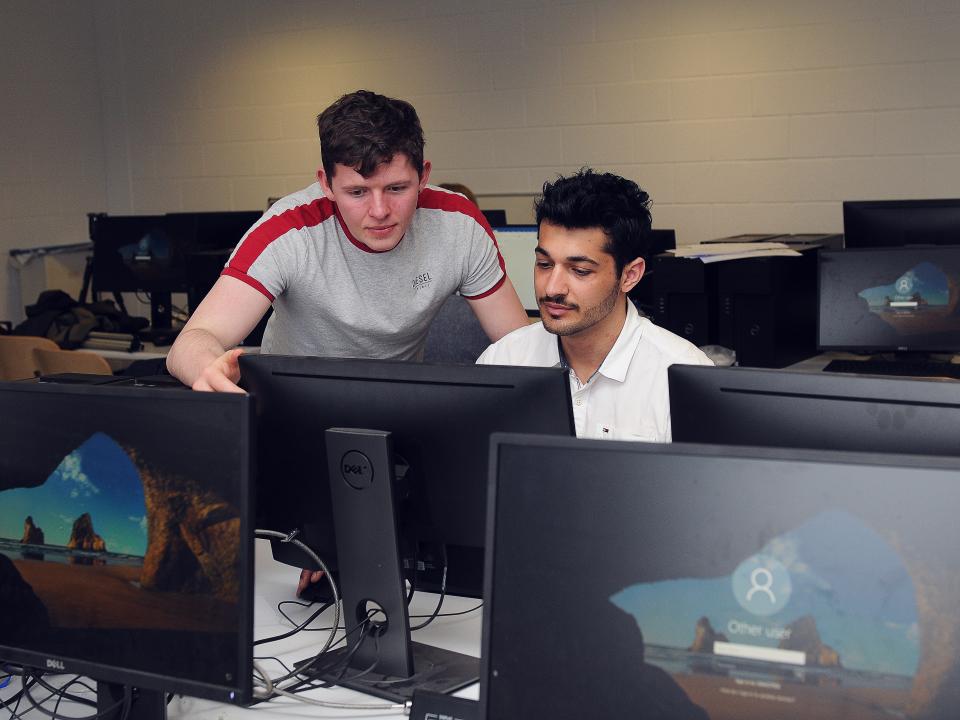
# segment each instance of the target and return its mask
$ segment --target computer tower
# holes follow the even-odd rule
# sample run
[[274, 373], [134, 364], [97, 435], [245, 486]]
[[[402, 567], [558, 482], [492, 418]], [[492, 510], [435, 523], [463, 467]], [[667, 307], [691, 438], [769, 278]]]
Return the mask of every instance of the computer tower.
[[650, 277], [640, 283], [649, 282], [652, 292], [651, 319], [658, 325], [665, 328], [698, 346], [717, 343], [717, 312], [716, 301], [718, 264], [705, 264], [698, 259], [680, 258], [667, 254], [652, 257]]
[[816, 247], [798, 247], [802, 255], [795, 257], [778, 256], [753, 258], [720, 263], [717, 281], [718, 295], [718, 344], [735, 350], [738, 364], [742, 366], [779, 368], [816, 354], [817, 280]]
[[676, 235], [674, 229], [652, 229], [649, 234], [649, 248], [643, 257], [646, 264], [644, 277], [629, 294], [630, 299], [635, 303], [640, 311], [649, 317], [653, 316], [656, 303], [656, 296], [653, 279], [655, 272], [653, 265], [653, 258], [658, 255], [676, 247]]

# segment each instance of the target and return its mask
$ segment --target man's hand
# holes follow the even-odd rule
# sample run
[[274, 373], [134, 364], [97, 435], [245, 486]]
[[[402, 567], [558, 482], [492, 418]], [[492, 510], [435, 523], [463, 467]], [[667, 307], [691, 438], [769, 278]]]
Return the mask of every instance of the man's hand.
[[192, 389], [198, 391], [210, 391], [242, 393], [246, 392], [237, 385], [240, 379], [240, 372], [238, 358], [244, 352], [244, 348], [234, 348], [224, 353], [204, 368], [199, 377], [192, 385]]
[[296, 592], [298, 597], [309, 587], [313, 584], [319, 582], [324, 576], [324, 571], [311, 571], [306, 569], [302, 569]]

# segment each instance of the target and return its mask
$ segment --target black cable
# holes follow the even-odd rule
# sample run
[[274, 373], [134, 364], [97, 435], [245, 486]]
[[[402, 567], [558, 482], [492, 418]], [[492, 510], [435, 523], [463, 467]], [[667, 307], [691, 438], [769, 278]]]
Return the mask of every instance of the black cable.
[[[103, 710], [93, 714], [85, 716], [63, 716], [42, 707], [42, 704], [46, 702], [55, 695], [59, 695], [59, 692], [52, 693], [40, 702], [36, 701], [33, 697], [28, 687], [24, 687], [24, 692], [27, 699], [30, 702], [34, 709], [55, 720], [96, 720], [112, 713], [119, 707], [123, 706], [120, 720], [125, 720], [129, 714], [130, 707], [132, 700], [131, 687], [125, 686], [124, 698], [113, 705]], [[59, 708], [59, 701], [55, 707]]]
[[35, 683], [35, 680], [28, 675], [26, 667], [21, 666], [20, 670], [21, 688], [14, 696], [5, 701], [0, 706], [4, 708], [8, 707], [10, 703], [16, 701], [12, 711], [11, 709], [10, 720], [17, 720], [20, 716], [18, 711], [22, 700], [25, 696], [27, 688]]
[[[286, 600], [280, 602], [277, 607], [278, 612], [284, 617], [284, 619], [293, 624], [296, 622], [290, 616], [286, 614], [282, 608], [283, 605], [288, 604], [295, 604], [301, 607], [309, 608], [312, 604], [293, 600]], [[302, 631], [309, 632], [318, 632], [322, 631], [327, 632], [331, 631], [333, 627], [324, 627], [314, 628], [304, 627]], [[345, 626], [338, 625], [336, 629], [339, 630], [344, 630]], [[336, 645], [332, 645], [328, 650], [335, 646]]]
[[287, 664], [275, 656], [254, 656], [253, 659], [254, 661], [265, 660], [272, 660], [276, 662], [283, 668], [284, 672], [291, 673], [291, 668]]
[[351, 682], [355, 681], [374, 671], [379, 663], [380, 647], [380, 633], [374, 630], [373, 636], [375, 649], [374, 660], [372, 664], [365, 669], [349, 677], [345, 677], [346, 670], [349, 669], [349, 664], [340, 671], [337, 678], [337, 683]]
[[89, 699], [67, 693], [66, 689], [74, 684], [79, 684], [89, 691], [96, 693], [96, 690], [80, 680], [82, 676], [78, 675], [61, 687], [55, 687], [40, 678], [37, 678], [37, 684], [51, 692], [62, 696], [62, 698], [80, 704], [86, 705], [92, 707], [96, 707], [97, 703]]
[[440, 596], [437, 604], [432, 614], [423, 622], [415, 626], [409, 628], [411, 632], [419, 630], [424, 628], [431, 624], [438, 616], [443, 604], [446, 594], [448, 562], [446, 544], [441, 544], [443, 560], [443, 568], [441, 582]]
[[[477, 605], [467, 610], [445, 613], [439, 613], [436, 617], [442, 618], [459, 616], [469, 614], [478, 610], [484, 606], [482, 602]], [[428, 615], [411, 615], [408, 617], [418, 619], [428, 617]]]
[[[310, 672], [316, 674], [324, 674], [328, 675], [334, 672], [340, 672], [335, 669], [341, 665], [348, 667], [350, 660], [359, 648], [360, 644], [365, 633], [368, 621], [364, 620], [345, 634], [328, 648], [327, 652], [313, 658], [311, 663], [320, 660], [323, 655], [328, 655], [339, 645], [346, 642], [350, 635], [360, 630], [362, 635], [357, 642], [346, 654], [346, 659], [338, 658], [327, 666], [322, 665], [318, 668], [311, 668]], [[333, 687], [336, 683], [322, 680], [318, 683], [316, 677], [304, 677], [303, 680], [287, 688], [288, 692], [295, 693], [313, 689], [321, 689]], [[306, 664], [297, 669], [296, 674], [302, 676], [309, 665]]]
[[413, 568], [412, 576], [410, 579], [410, 588], [406, 598], [406, 604], [409, 606], [415, 593], [419, 567], [419, 543], [415, 541], [414, 545]]
[[[311, 622], [328, 609], [332, 607], [332, 603], [325, 603], [306, 620], [304, 622], [290, 630], [281, 634], [254, 641], [253, 644], [255, 646], [272, 642], [287, 638], [305, 629]], [[284, 613], [285, 619], [287, 617]], [[278, 609], [279, 612], [279, 604]]]

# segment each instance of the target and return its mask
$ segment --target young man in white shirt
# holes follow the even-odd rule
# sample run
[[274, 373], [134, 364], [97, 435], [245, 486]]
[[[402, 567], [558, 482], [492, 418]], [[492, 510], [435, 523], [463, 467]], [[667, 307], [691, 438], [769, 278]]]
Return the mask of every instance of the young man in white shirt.
[[544, 185], [542, 197], [535, 204], [539, 241], [535, 250], [534, 285], [543, 322], [515, 330], [488, 348], [476, 362], [484, 364], [539, 366], [561, 366], [569, 369], [575, 423], [578, 437], [670, 442], [671, 438], [667, 367], [674, 363], [712, 365], [705, 354], [689, 342], [641, 317], [627, 295], [643, 277], [651, 223], [648, 195], [636, 183], [616, 175], [585, 170]]

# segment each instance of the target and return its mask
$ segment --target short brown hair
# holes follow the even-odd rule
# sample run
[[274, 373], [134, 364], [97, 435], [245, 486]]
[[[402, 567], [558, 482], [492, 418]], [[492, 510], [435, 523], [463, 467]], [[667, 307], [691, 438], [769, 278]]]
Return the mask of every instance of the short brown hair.
[[321, 147], [321, 157], [323, 168], [328, 178], [333, 178], [338, 163], [352, 168], [364, 177], [372, 175], [380, 164], [390, 162], [397, 153], [406, 155], [420, 177], [424, 169], [423, 149], [425, 144], [421, 125], [414, 107], [406, 101], [386, 97], [367, 90], [360, 90], [343, 96], [318, 115], [317, 121]]

